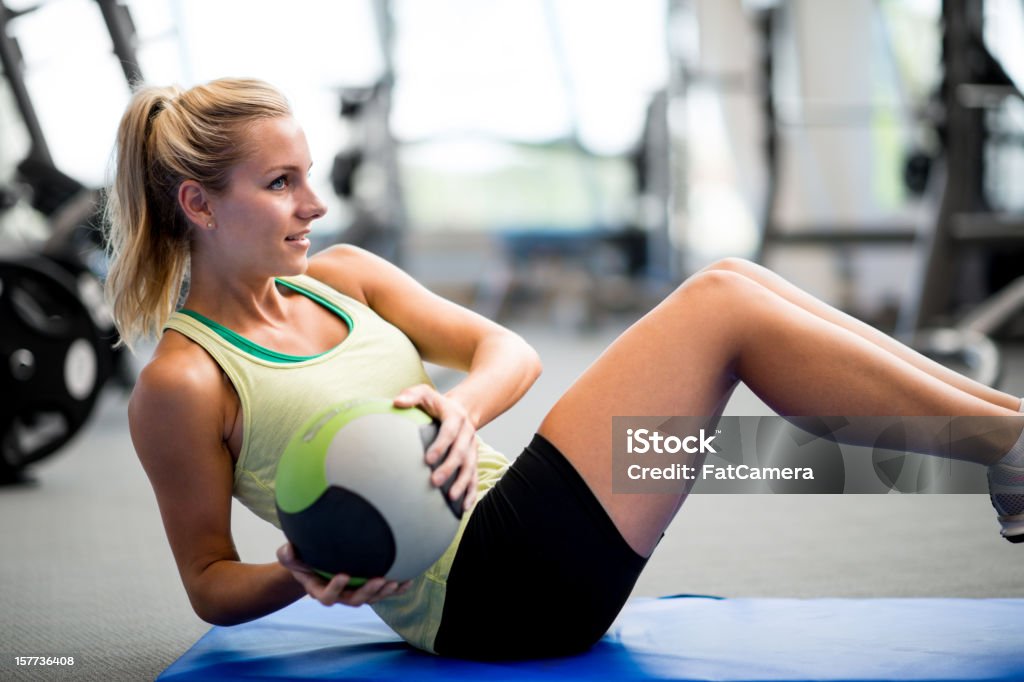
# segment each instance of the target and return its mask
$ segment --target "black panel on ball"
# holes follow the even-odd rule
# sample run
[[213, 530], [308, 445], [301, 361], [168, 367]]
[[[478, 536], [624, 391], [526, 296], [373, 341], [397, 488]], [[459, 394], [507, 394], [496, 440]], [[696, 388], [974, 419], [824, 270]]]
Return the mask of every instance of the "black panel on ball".
[[297, 513], [287, 513], [278, 508], [278, 515], [282, 529], [293, 546], [299, 559], [318, 570], [331, 574], [344, 573], [352, 577], [369, 578], [384, 576], [394, 563], [396, 552], [395, 539], [387, 521], [374, 506], [358, 494], [337, 486], [331, 486], [309, 508]]

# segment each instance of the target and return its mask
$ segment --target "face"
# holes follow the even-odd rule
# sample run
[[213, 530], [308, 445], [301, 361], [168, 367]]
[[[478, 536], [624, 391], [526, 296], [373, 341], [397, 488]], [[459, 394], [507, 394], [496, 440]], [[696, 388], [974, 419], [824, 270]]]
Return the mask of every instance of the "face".
[[291, 275], [306, 272], [306, 258], [310, 243], [307, 237], [312, 221], [324, 215], [327, 209], [309, 185], [310, 155], [304, 132], [292, 117], [261, 120], [250, 127], [248, 133], [254, 152], [231, 171], [228, 187], [222, 194], [210, 195], [209, 204], [215, 229], [206, 231], [226, 267], [230, 262], [261, 276]]

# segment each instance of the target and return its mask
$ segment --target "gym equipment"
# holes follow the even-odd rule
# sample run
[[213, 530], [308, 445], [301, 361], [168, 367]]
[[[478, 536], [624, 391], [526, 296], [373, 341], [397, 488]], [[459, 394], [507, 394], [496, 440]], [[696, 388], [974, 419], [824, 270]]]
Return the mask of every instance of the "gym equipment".
[[[941, 113], [933, 123], [942, 150], [930, 169], [928, 192], [935, 210], [934, 226], [921, 245], [926, 255], [903, 308], [898, 331], [913, 340], [913, 345], [926, 354], [954, 361], [967, 368], [969, 374], [985, 384], [996, 385], [1002, 372], [999, 350], [990, 338], [1024, 309], [1024, 270], [1014, 263], [1013, 280], [956, 322], [949, 319], [958, 302], [957, 289], [971, 269], [963, 266], [985, 254], [991, 259], [1002, 250], [1022, 244], [1024, 217], [994, 208], [986, 181], [992, 173], [991, 161], [998, 141], [992, 128], [993, 113], [1009, 99], [1024, 99], [1020, 85], [991, 52], [984, 39], [984, 3], [961, 0], [942, 2], [942, 49], [943, 77], [934, 97], [934, 108]], [[937, 323], [950, 326], [934, 328]]]
[[[991, 268], [984, 260], [993, 258], [1000, 248], [1022, 244], [1024, 220], [1019, 216], [995, 209], [988, 190], [995, 167], [993, 159], [997, 146], [1013, 140], [1013, 135], [999, 135], [993, 125], [993, 113], [1009, 99], [1024, 99], [1020, 83], [1015, 80], [1012, 60], [1002, 64], [986, 42], [984, 27], [986, 3], [971, 0], [949, 0], [941, 3], [942, 76], [931, 98], [914, 115], [929, 129], [926, 140], [919, 140], [907, 153], [902, 170], [905, 186], [933, 212], [921, 225], [892, 225], [873, 228], [832, 226], [822, 229], [781, 230], [775, 214], [781, 165], [779, 127], [787, 122], [779, 113], [775, 93], [776, 24], [782, 12], [793, 11], [792, 3], [754, 3], [761, 42], [761, 96], [765, 125], [764, 153], [768, 174], [763, 219], [764, 233], [758, 260], [779, 246], [794, 244], [835, 246], [841, 263], [846, 263], [846, 249], [853, 245], [912, 246], [921, 253], [921, 262], [901, 306], [895, 334], [921, 352], [987, 385], [997, 385], [1001, 375], [1000, 354], [991, 338], [1024, 307], [1024, 279], [1014, 282], [980, 305], [967, 317], [960, 317], [958, 307], [974, 301], [960, 292], [972, 277]], [[824, 118], [798, 121], [799, 125], [862, 126], [871, 122], [861, 112], [839, 108]], [[1012, 263], [1011, 280], [1023, 273], [1017, 261]], [[853, 302], [841, 301], [839, 307], [850, 310]]]
[[67, 442], [89, 417], [104, 380], [110, 374], [110, 354], [104, 350], [104, 341], [87, 308], [80, 298], [77, 283], [69, 274], [52, 261], [41, 256], [0, 259], [0, 364], [0, 480], [14, 479], [21, 468], [55, 451]]
[[438, 489], [429, 482], [432, 468], [425, 461], [425, 450], [437, 435], [438, 425], [422, 410], [394, 408], [391, 400], [377, 399], [334, 406], [310, 420], [289, 443], [277, 467], [275, 490], [279, 520], [298, 557], [327, 577], [341, 572], [362, 580], [380, 575], [399, 582], [419, 576], [441, 557], [456, 535], [462, 514], [462, 501], [450, 501], [447, 493], [458, 472]]
[[[780, 40], [779, 22], [787, 12], [797, 11], [792, 4], [770, 1], [749, 4], [759, 37], [759, 95], [764, 124], [763, 152], [766, 174], [765, 200], [760, 215], [763, 234], [755, 260], [762, 263], [779, 247], [790, 246], [830, 247], [835, 250], [844, 277], [850, 247], [865, 244], [875, 245], [904, 246], [913, 243], [918, 233], [914, 224], [881, 224], [869, 226], [854, 224], [829, 222], [804, 225], [782, 225], [778, 214], [786, 136], [798, 131], [803, 134], [812, 129], [866, 129], [871, 123], [872, 105], [859, 106], [846, 101], [816, 101], [814, 97], [805, 97], [799, 107], [806, 112], [798, 116], [784, 113], [786, 102], [778, 98], [778, 55]], [[908, 163], [904, 173], [913, 181], [920, 182], [927, 169], [923, 168], [920, 156], [914, 156]], [[839, 307], [849, 310], [853, 305], [844, 300]], [[736, 85], [743, 86], [743, 79], [738, 79]], [[812, 55], [801, 57], [810, 61]]]
[[[339, 91], [339, 114], [347, 139], [332, 163], [331, 180], [334, 191], [351, 216], [346, 225], [336, 237], [336, 241], [358, 245], [394, 263], [402, 264], [405, 253], [404, 244], [408, 228], [408, 220], [399, 169], [397, 144], [390, 125], [395, 78], [394, 59], [394, 23], [390, 2], [378, 0], [369, 4], [373, 13], [378, 47], [382, 62], [382, 72], [373, 84], [342, 87]], [[371, 182], [360, 182], [362, 168], [367, 169]]]
[[[101, 194], [60, 171], [55, 165], [26, 83], [22, 53], [12, 31], [12, 21], [39, 8], [39, 4], [12, 11], [0, 0], [0, 66], [30, 142], [28, 154], [16, 167], [17, 186], [0, 187], [0, 211], [29, 205], [45, 219], [45, 232], [25, 238], [17, 217], [0, 230], [0, 392], [0, 482], [19, 480], [22, 468], [61, 448], [85, 422], [104, 383], [113, 375], [126, 388], [135, 381], [125, 349], [116, 346], [117, 334], [99, 282], [106, 269], [100, 225]], [[129, 86], [142, 80], [135, 51], [135, 31], [127, 7], [118, 0], [97, 0]]]
[[605, 637], [589, 651], [578, 656], [531, 661], [476, 662], [428, 656], [405, 645], [368, 607], [327, 609], [307, 598], [261, 619], [230, 627], [214, 627], [157, 678], [162, 682], [247, 678], [304, 680], [323, 679], [426, 680], [799, 680], [1019, 680], [1024, 678], [1024, 655], [1016, 625], [1024, 616], [1024, 599], [724, 599], [700, 597], [631, 600]]
[[[351, 213], [346, 225], [336, 237], [337, 241], [355, 244], [394, 262], [401, 262], [407, 219], [402, 186], [398, 174], [397, 145], [389, 125], [393, 90], [390, 60], [390, 15], [385, 8], [375, 6], [377, 25], [381, 28], [380, 49], [385, 59], [385, 72], [376, 83], [369, 86], [353, 86], [339, 89], [339, 115], [345, 131], [345, 141], [333, 160], [330, 177], [334, 192]], [[377, 180], [363, 181], [364, 173]]]

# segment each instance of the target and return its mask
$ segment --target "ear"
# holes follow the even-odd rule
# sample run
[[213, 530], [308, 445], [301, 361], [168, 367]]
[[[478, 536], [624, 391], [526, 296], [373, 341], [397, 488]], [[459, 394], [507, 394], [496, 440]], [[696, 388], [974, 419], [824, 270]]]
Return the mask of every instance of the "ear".
[[187, 219], [199, 229], [210, 229], [215, 227], [214, 217], [209, 193], [200, 183], [194, 180], [186, 180], [181, 183], [178, 190], [177, 199]]

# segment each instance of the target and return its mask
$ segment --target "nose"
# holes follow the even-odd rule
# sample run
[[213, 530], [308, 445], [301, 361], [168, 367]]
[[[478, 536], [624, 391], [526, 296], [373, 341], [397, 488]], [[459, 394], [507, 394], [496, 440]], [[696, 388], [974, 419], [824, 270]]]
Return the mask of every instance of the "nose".
[[307, 196], [301, 208], [301, 214], [304, 219], [309, 220], [313, 220], [321, 218], [327, 213], [327, 207], [312, 188], [307, 183]]

